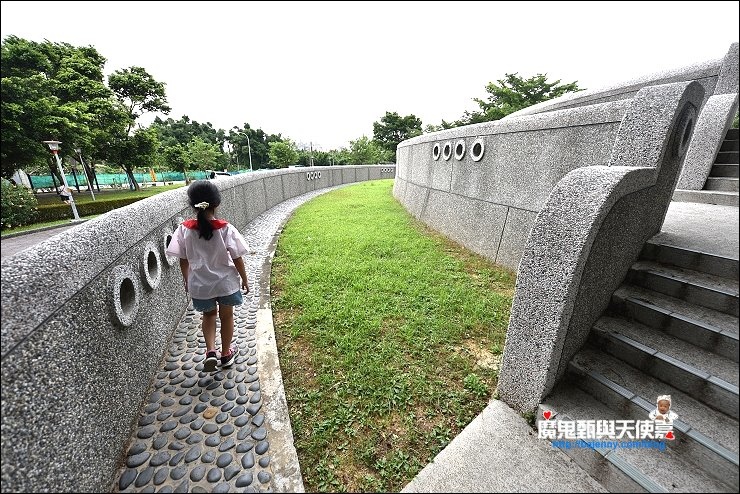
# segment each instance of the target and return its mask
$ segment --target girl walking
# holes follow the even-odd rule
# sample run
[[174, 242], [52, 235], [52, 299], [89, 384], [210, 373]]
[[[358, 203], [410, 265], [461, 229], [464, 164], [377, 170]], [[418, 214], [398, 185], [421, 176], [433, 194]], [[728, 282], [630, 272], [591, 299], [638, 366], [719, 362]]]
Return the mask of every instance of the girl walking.
[[205, 180], [192, 182], [187, 192], [190, 205], [197, 211], [197, 218], [187, 220], [178, 226], [166, 250], [168, 254], [179, 257], [186, 292], [191, 295], [194, 309], [202, 313], [202, 329], [206, 343], [206, 357], [203, 369], [206, 373], [215, 371], [218, 363], [215, 340], [216, 330], [216, 318], [220, 317], [221, 351], [220, 363], [222, 368], [230, 367], [235, 361], [238, 351], [237, 345], [233, 342], [234, 322], [234, 307], [243, 304], [241, 289], [249, 292], [248, 280], [242, 256], [248, 252], [247, 242], [236, 228], [226, 221], [215, 218], [215, 212], [221, 201], [220, 192], [212, 182]]

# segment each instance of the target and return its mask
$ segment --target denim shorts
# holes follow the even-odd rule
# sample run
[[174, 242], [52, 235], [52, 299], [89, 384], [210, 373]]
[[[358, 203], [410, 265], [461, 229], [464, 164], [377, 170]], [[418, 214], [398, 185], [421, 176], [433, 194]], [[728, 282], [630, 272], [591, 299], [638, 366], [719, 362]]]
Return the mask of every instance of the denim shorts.
[[242, 294], [240, 290], [238, 290], [229, 296], [221, 296], [209, 299], [198, 299], [192, 298], [192, 301], [194, 309], [200, 312], [210, 312], [216, 309], [216, 304], [231, 306], [238, 306], [242, 304], [243, 300]]

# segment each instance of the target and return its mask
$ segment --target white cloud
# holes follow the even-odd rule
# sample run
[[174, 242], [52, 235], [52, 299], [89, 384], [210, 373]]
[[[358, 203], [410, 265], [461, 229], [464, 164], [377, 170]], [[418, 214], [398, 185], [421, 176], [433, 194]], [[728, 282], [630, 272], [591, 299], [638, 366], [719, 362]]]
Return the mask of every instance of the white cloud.
[[166, 85], [172, 118], [188, 117], [226, 130], [244, 123], [325, 149], [338, 148], [361, 136], [372, 136], [372, 124], [389, 111], [418, 116], [425, 125], [459, 118], [465, 110], [475, 109], [474, 97], [485, 98], [485, 85], [513, 71], [527, 77], [540, 73], [591, 89], [652, 73], [724, 56], [731, 43], [738, 40], [738, 2], [182, 2], [36, 2], [2, 1], [1, 35], [93, 46], [108, 59], [106, 74], [135, 65], [141, 66]]

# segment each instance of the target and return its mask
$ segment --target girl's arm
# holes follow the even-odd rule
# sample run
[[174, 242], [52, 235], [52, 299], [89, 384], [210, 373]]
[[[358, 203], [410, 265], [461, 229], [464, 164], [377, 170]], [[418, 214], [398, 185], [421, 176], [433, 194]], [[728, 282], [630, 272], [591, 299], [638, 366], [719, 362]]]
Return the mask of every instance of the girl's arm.
[[243, 259], [242, 257], [238, 257], [233, 260], [234, 264], [236, 268], [240, 275], [242, 283], [242, 289], [246, 290], [247, 293], [249, 293], [249, 287], [248, 280]]
[[188, 292], [188, 281], [189, 265], [189, 261], [185, 258], [181, 258], [179, 259], [180, 269], [181, 269], [184, 282], [185, 291]]

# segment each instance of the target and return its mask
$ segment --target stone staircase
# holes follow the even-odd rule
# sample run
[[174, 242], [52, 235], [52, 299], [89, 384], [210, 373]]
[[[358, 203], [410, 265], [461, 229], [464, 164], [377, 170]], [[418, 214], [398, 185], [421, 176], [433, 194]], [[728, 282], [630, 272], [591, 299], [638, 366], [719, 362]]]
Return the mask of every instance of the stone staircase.
[[648, 420], [648, 413], [655, 409], [658, 395], [672, 395], [672, 410], [679, 415], [674, 424], [675, 440], [664, 442], [666, 449], [571, 448], [564, 451], [610, 492], [738, 492], [738, 260], [661, 243], [654, 239], [645, 244], [639, 260], [633, 265], [624, 282], [614, 293], [608, 310], [593, 326], [587, 344], [571, 360], [566, 375], [540, 407], [539, 420], [547, 410], [552, 414], [549, 420]]
[[709, 175], [702, 190], [676, 190], [672, 200], [687, 202], [696, 202], [712, 204], [738, 206], [739, 202], [738, 188], [739, 138], [739, 129], [730, 128], [727, 133], [713, 164]]

